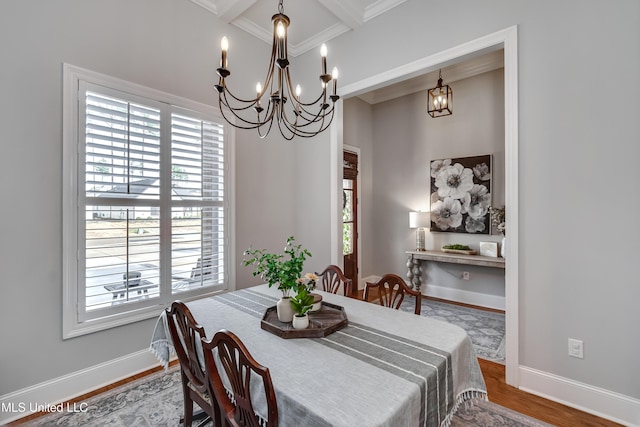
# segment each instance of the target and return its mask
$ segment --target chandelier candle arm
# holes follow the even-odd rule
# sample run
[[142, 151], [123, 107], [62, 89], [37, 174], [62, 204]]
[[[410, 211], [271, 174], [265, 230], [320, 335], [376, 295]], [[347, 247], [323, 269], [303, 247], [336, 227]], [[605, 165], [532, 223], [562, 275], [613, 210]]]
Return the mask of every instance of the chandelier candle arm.
[[[236, 96], [229, 90], [226, 80], [231, 74], [228, 68], [227, 56], [229, 44], [228, 39], [224, 36], [221, 42], [221, 61], [217, 73], [219, 77], [218, 84], [214, 86], [218, 93], [220, 110], [225, 120], [235, 127], [243, 129], [257, 129], [260, 138], [264, 138], [270, 131], [275, 120], [283, 137], [289, 141], [295, 137], [312, 137], [327, 129], [332, 122], [335, 110], [335, 104], [340, 98], [337, 93], [337, 84], [338, 72], [335, 66], [331, 74], [327, 74], [327, 47], [323, 43], [320, 49], [321, 59], [321, 71], [320, 78], [322, 85], [321, 93], [315, 101], [308, 103], [302, 102], [300, 85], [293, 86], [289, 66], [287, 37], [290, 20], [284, 13], [282, 0], [279, 0], [278, 13], [272, 16], [273, 30], [273, 41], [270, 61], [265, 80], [256, 84], [256, 98], [246, 100]], [[328, 83], [333, 80], [332, 95], [328, 94]], [[247, 116], [246, 109], [252, 109], [257, 116]], [[262, 106], [262, 98], [266, 94], [268, 105]], [[333, 106], [326, 102], [329, 95]], [[264, 125], [266, 132], [262, 131]]]
[[333, 95], [335, 96], [337, 92], [337, 87], [338, 71], [337, 67], [334, 67], [332, 71], [333, 87]]
[[332, 76], [331, 75], [327, 73], [327, 67], [326, 63], [327, 49], [326, 45], [323, 43], [320, 50], [321, 55], [322, 69], [322, 73], [320, 76], [320, 78], [323, 83], [323, 93], [327, 83], [331, 80]]
[[254, 108], [258, 114], [263, 111], [260, 100], [262, 96], [262, 87], [259, 81], [256, 85], [257, 98], [256, 99], [256, 105]]
[[325, 44], [323, 44], [322, 43], [320, 52], [321, 52], [322, 72], [323, 75], [327, 73], [326, 59], [327, 53], [327, 48]]
[[276, 62], [281, 70], [283, 70], [287, 68], [289, 64], [287, 48], [287, 31], [290, 20], [286, 15], [280, 13], [272, 17], [275, 28], [275, 37], [276, 49], [278, 53]]
[[221, 43], [221, 68], [224, 68], [223, 69], [227, 67], [227, 60], [228, 40], [226, 36], [222, 38]]

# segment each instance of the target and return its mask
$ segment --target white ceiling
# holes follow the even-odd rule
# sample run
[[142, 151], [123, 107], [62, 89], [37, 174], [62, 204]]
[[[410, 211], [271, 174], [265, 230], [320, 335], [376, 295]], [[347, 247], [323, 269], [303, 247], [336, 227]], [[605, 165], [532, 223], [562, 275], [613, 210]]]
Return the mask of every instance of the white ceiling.
[[[321, 44], [346, 32], [359, 28], [369, 20], [401, 4], [407, 0], [283, 0], [284, 14], [291, 19], [288, 36], [289, 44], [288, 49], [290, 56], [296, 56], [315, 48], [319, 48]], [[214, 14], [223, 21], [234, 25], [269, 44], [272, 42], [273, 32], [271, 17], [278, 12], [278, 0], [191, 0]]]
[[[288, 52], [292, 57], [317, 48], [323, 43], [344, 33], [360, 28], [369, 20], [401, 4], [407, 0], [283, 0], [284, 13], [291, 19], [288, 35]], [[214, 14], [223, 21], [236, 26], [263, 41], [270, 46], [272, 42], [273, 32], [271, 17], [278, 12], [278, 0], [190, 0]], [[442, 68], [443, 81], [446, 84], [504, 67], [503, 49], [478, 56], [460, 63], [448, 64]], [[438, 70], [361, 94], [357, 97], [370, 104], [374, 104], [428, 89], [436, 86], [438, 78]]]

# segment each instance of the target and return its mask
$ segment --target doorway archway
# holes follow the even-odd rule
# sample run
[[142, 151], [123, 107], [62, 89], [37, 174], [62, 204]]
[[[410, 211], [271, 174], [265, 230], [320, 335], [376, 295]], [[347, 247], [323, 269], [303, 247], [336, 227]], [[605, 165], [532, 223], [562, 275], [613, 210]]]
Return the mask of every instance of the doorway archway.
[[[517, 52], [517, 27], [513, 26], [423, 58], [343, 87], [342, 92], [342, 100], [354, 96], [407, 79], [496, 50], [504, 49], [505, 137], [505, 206], [508, 212], [507, 225], [509, 232], [509, 244], [507, 245], [505, 279], [506, 321], [506, 383], [518, 388], [519, 344], [518, 249], [518, 107]], [[341, 207], [338, 203], [338, 197], [341, 193], [343, 136], [342, 138], [343, 120], [342, 101], [339, 101], [335, 124], [331, 130], [331, 176], [333, 177], [331, 187], [332, 210], [331, 215], [331, 237], [332, 263], [339, 263], [342, 257], [341, 222]]]

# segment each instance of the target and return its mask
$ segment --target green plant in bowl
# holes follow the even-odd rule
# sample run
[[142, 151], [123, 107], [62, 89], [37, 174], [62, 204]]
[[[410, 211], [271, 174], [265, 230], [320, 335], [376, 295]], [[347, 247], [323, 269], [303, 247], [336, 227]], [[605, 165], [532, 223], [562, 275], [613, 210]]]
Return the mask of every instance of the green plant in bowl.
[[450, 244], [442, 246], [443, 249], [460, 250], [471, 250], [471, 248], [469, 246], [461, 244]]

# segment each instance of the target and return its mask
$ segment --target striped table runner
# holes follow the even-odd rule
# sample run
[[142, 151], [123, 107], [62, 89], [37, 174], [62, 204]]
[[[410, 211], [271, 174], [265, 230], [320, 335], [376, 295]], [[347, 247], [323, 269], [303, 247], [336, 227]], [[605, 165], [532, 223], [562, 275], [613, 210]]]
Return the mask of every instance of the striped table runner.
[[[266, 309], [277, 303], [278, 291], [261, 286], [223, 294], [188, 304], [195, 318], [204, 326], [208, 337], [223, 327], [232, 330], [240, 337], [256, 359], [270, 369], [278, 400], [280, 424], [284, 426], [447, 426], [453, 413], [461, 402], [472, 397], [484, 396], [486, 390], [474, 353], [461, 358], [460, 348], [473, 352], [465, 332], [448, 324], [336, 295], [322, 293], [324, 300], [344, 306], [350, 323], [346, 327], [324, 338], [306, 339], [283, 339], [261, 329], [260, 321]], [[159, 321], [154, 336], [154, 342], [162, 342], [163, 323]], [[475, 365], [460, 362], [467, 357], [475, 361]], [[470, 372], [454, 372], [462, 366]], [[259, 413], [262, 405], [259, 401], [255, 403]]]

